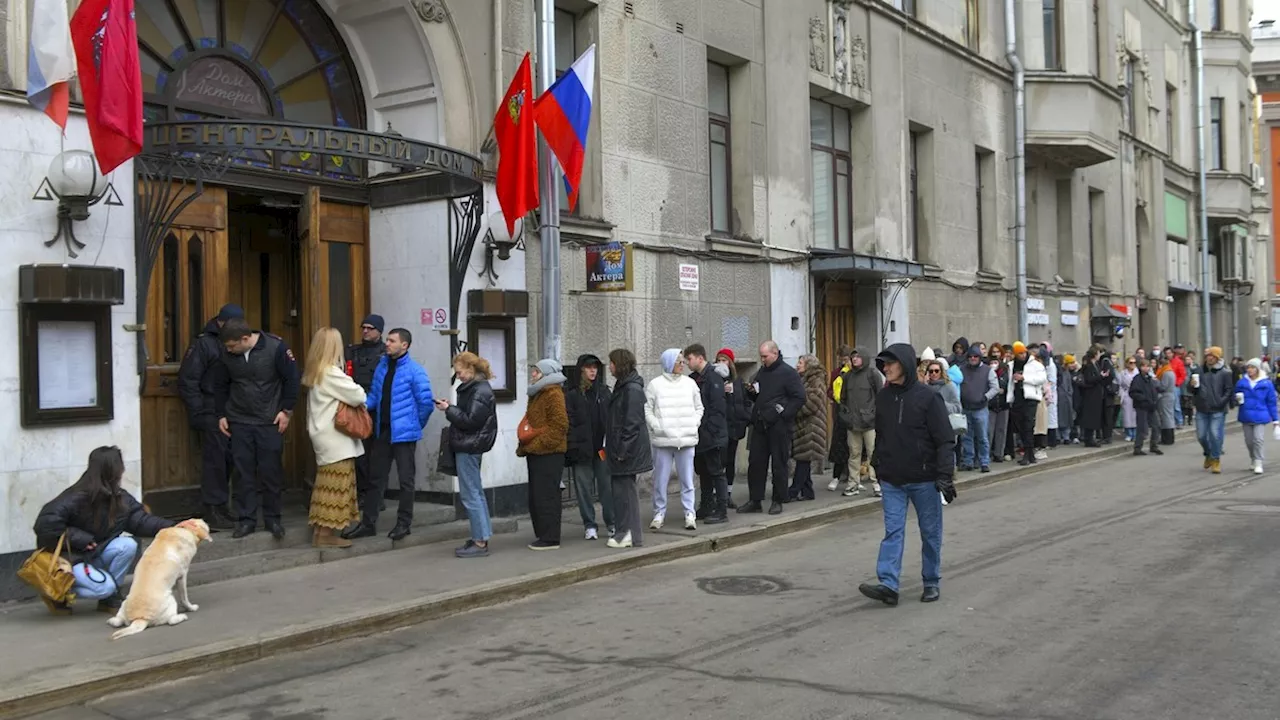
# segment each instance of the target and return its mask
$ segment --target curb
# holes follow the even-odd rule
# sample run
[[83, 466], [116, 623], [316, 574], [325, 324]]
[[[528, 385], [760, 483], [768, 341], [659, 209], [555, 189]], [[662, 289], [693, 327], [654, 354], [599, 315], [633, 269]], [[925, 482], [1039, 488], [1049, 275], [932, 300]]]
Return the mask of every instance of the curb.
[[[0, 697], [0, 719], [19, 718], [91, 701], [105, 695], [199, 675], [286, 653], [415, 625], [650, 566], [739, 547], [873, 513], [879, 506], [879, 500], [867, 499], [790, 515], [774, 524], [739, 527], [716, 534], [678, 540], [665, 545], [571, 565], [348, 615], [332, 620], [285, 627], [245, 640], [232, 640], [164, 654], [120, 666], [89, 679], [66, 683], [30, 686]], [[1128, 442], [1115, 447], [1022, 467], [994, 475], [978, 475], [956, 479], [957, 488], [972, 489], [1132, 453]]]

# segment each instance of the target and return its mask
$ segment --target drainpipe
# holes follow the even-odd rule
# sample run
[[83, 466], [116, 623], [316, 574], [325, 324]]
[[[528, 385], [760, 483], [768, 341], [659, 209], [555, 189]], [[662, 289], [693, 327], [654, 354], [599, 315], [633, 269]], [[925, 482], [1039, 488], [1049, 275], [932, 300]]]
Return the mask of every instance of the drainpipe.
[[1026, 138], [1025, 115], [1025, 70], [1018, 56], [1017, 43], [1015, 0], [1004, 0], [1006, 35], [1006, 57], [1014, 72], [1014, 117], [1015, 139], [1014, 157], [1015, 191], [1015, 239], [1017, 302], [1017, 337], [1024, 342], [1029, 338], [1027, 305], [1026, 218], [1026, 176], [1025, 153]]
[[[559, 197], [557, 184], [559, 175], [558, 163], [543, 138], [539, 143], [542, 176], [540, 185], [541, 201], [541, 225], [542, 299], [539, 320], [542, 336], [542, 357], [559, 360], [561, 355], [561, 323], [560, 310], [561, 290]], [[556, 81], [555, 56], [555, 0], [539, 0], [538, 73], [540, 77], [539, 92], [545, 92]]]
[[1210, 284], [1209, 235], [1207, 204], [1207, 161], [1204, 134], [1206, 109], [1204, 91], [1205, 80], [1204, 73], [1203, 38], [1196, 14], [1197, 0], [1189, 0], [1188, 6], [1189, 22], [1192, 29], [1195, 70], [1196, 134], [1196, 145], [1198, 165], [1198, 202], [1201, 273], [1201, 324], [1204, 347], [1212, 344], [1212, 334]]

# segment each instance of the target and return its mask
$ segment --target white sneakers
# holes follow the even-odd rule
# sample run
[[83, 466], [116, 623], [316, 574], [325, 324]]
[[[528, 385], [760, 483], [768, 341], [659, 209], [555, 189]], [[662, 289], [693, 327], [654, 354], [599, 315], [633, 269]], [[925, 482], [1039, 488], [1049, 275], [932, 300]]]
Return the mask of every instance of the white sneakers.
[[837, 478], [831, 480], [827, 487], [827, 490], [833, 492], [837, 490], [839, 486], [839, 479]]
[[881, 485], [878, 481], [873, 483], [873, 493], [875, 497], [882, 497]]
[[665, 516], [662, 514], [658, 514], [654, 516], [654, 517], [649, 527], [654, 530], [658, 530], [662, 528], [664, 524], [665, 520]]
[[1252, 469], [1254, 474], [1259, 475], [1264, 473], [1263, 466], [1261, 461], [1255, 461]]
[[607, 547], [612, 548], [629, 548], [633, 547], [633, 543], [631, 533], [628, 531], [623, 537], [621, 541], [611, 537], [607, 541]]
[[598, 539], [598, 532], [596, 528], [587, 528], [585, 532], [585, 539], [590, 541]]
[[1047, 460], [1047, 451], [1043, 449], [1038, 449], [1034, 452], [1034, 456], [1036, 460]]
[[845, 497], [853, 497], [859, 495], [864, 487], [859, 483], [851, 482], [846, 485], [846, 488], [842, 494]]
[[685, 530], [697, 530], [696, 515], [693, 513], [686, 513], [685, 518]]

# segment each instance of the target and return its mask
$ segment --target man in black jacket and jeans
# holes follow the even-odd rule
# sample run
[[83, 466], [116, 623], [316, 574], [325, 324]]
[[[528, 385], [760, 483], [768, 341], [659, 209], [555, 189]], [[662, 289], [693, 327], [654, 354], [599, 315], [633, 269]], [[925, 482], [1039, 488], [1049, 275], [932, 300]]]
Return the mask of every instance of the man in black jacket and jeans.
[[684, 350], [686, 361], [692, 371], [691, 376], [699, 386], [704, 410], [699, 429], [699, 438], [694, 457], [694, 468], [700, 479], [701, 489], [701, 501], [696, 516], [708, 524], [719, 524], [727, 522], [728, 498], [728, 485], [724, 462], [724, 453], [728, 443], [728, 433], [727, 403], [724, 378], [720, 376], [707, 360], [705, 347], [695, 343]]
[[771, 465], [773, 481], [772, 502], [768, 514], [780, 514], [788, 492], [788, 465], [790, 458], [794, 419], [806, 400], [803, 383], [797, 371], [783, 361], [777, 344], [770, 339], [759, 347], [762, 365], [748, 391], [753, 407], [748, 462], [749, 501], [738, 508], [739, 513], [761, 513], [766, 479]]
[[891, 606], [898, 605], [900, 577], [908, 503], [914, 505], [923, 542], [922, 553], [924, 590], [920, 601], [933, 602], [939, 599], [943, 499], [950, 503], [955, 497], [953, 477], [955, 469], [954, 436], [942, 396], [916, 380], [916, 353], [909, 344], [895, 344], [880, 353], [875, 360], [887, 382], [877, 397], [875, 447], [871, 461], [881, 481], [885, 536], [881, 543], [877, 565], [878, 584], [860, 584], [859, 591], [865, 596]]
[[300, 378], [294, 355], [282, 338], [265, 332], [253, 330], [242, 320], [231, 320], [224, 325], [219, 335], [224, 348], [215, 378], [215, 400], [221, 433], [229, 437], [234, 463], [242, 485], [237, 494], [239, 520], [233, 538], [240, 538], [254, 532], [260, 505], [265, 528], [277, 539], [283, 539], [285, 531], [281, 523], [281, 500], [283, 436], [288, 427], [299, 392]]
[[178, 391], [187, 409], [189, 425], [200, 434], [202, 455], [201, 494], [204, 521], [213, 529], [230, 530], [236, 522], [227, 509], [230, 496], [230, 477], [232, 465], [229, 439], [218, 429], [218, 417], [215, 410], [214, 385], [215, 369], [223, 352], [223, 347], [218, 337], [220, 331], [227, 321], [243, 319], [244, 311], [239, 305], [229, 304], [223, 306], [217, 316], [210, 321], [187, 349], [178, 372]]
[[566, 409], [569, 421], [566, 462], [572, 469], [579, 509], [587, 540], [595, 540], [599, 537], [593, 496], [598, 495], [604, 522], [608, 530], [608, 536], [612, 538], [615, 528], [615, 505], [613, 501], [611, 476], [604, 452], [607, 414], [610, 400], [610, 391], [605, 381], [602, 362], [596, 355], [582, 354], [577, 361], [578, 378], [575, 386], [565, 390]]

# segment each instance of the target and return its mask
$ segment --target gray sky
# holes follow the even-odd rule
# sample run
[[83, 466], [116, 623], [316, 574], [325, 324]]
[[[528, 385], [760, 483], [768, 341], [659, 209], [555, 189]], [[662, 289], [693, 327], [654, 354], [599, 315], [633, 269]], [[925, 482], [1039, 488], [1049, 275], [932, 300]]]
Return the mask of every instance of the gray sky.
[[1280, 0], [1254, 0], [1253, 17], [1250, 24], [1255, 26], [1259, 21], [1270, 19], [1280, 21]]

